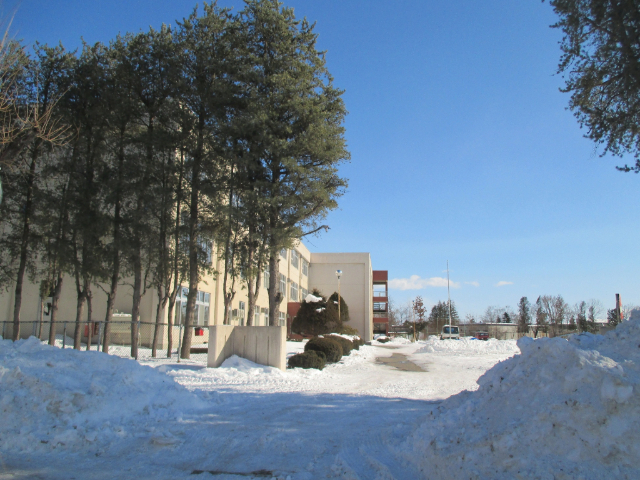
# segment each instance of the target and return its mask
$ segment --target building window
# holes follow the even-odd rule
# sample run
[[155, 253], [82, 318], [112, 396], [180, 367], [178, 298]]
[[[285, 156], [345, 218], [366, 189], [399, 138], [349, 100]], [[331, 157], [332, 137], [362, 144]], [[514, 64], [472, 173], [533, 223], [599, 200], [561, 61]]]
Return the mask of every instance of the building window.
[[262, 312], [264, 321], [264, 326], [269, 326], [269, 320], [268, 315], [269, 317], [269, 312], [268, 308], [261, 308]]
[[308, 294], [308, 290], [304, 288], [302, 288], [300, 289], [301, 293], [301, 301], [304, 301], [306, 298]]
[[206, 260], [204, 260], [208, 265], [212, 264], [212, 250], [213, 246], [212, 242], [199, 238], [198, 244], [199, 250], [199, 255]]
[[286, 295], [286, 276], [282, 274], [279, 274], [279, 292], [280, 292], [284, 295]]
[[308, 270], [309, 264], [303, 257], [302, 260], [302, 271], [303, 275], [308, 276]]
[[279, 326], [286, 326], [286, 314], [283, 312], [279, 312]]
[[291, 266], [297, 269], [299, 266], [299, 253], [295, 250], [291, 250]]
[[264, 284], [264, 288], [268, 290], [269, 286], [270, 273], [268, 270], [264, 272], [264, 276], [263, 280]]
[[286, 249], [282, 249], [280, 252], [281, 257], [286, 260], [287, 258], [287, 251]]
[[[198, 291], [196, 295], [196, 303], [194, 313], [194, 317], [193, 326], [208, 326], [210, 318], [210, 294], [206, 292]], [[174, 324], [177, 325], [183, 325], [186, 319], [186, 310], [189, 291], [188, 287], [181, 287], [181, 288], [176, 298], [176, 304], [175, 308], [176, 316]]]
[[260, 319], [260, 307], [256, 305], [254, 311], [254, 325], [257, 326], [259, 325]]
[[290, 301], [293, 302], [297, 302], [298, 300], [298, 284], [294, 282], [291, 282], [290, 295]]
[[246, 306], [245, 302], [241, 301], [239, 303], [238, 311], [237, 309], [237, 314], [240, 326], [243, 326], [245, 321], [246, 315]]

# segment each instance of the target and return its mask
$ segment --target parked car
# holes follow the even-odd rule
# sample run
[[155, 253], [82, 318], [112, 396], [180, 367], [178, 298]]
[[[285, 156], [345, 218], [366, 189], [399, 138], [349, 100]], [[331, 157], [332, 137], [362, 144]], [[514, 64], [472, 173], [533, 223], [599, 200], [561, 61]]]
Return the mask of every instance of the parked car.
[[459, 340], [460, 337], [459, 332], [459, 327], [455, 326], [448, 325], [444, 325], [440, 337], [441, 340], [448, 339], [454, 339]]
[[487, 340], [489, 339], [489, 335], [488, 332], [483, 331], [479, 331], [475, 333], [475, 338], [479, 340]]

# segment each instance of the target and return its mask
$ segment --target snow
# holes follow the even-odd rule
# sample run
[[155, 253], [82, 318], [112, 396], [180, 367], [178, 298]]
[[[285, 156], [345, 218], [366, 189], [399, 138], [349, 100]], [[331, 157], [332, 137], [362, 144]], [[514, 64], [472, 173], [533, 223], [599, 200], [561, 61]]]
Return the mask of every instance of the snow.
[[415, 454], [406, 456], [415, 460], [422, 473], [449, 467], [449, 478], [640, 478], [640, 399], [638, 395], [640, 348], [640, 322], [626, 322], [605, 336], [586, 334], [571, 337], [568, 341], [560, 338], [535, 340], [525, 337], [517, 342], [522, 354], [500, 363], [479, 378], [477, 392], [464, 392], [446, 400], [433, 410], [433, 417], [423, 424], [404, 445]]
[[501, 354], [507, 354], [511, 355], [520, 352], [515, 340], [497, 340], [493, 338], [486, 341], [471, 340], [468, 336], [457, 340], [448, 339], [442, 340], [432, 335], [416, 353], [446, 353], [452, 355], [461, 355], [465, 356], [474, 355]]
[[304, 299], [305, 302], [310, 303], [314, 303], [321, 302], [323, 299], [321, 297], [317, 297], [311, 294], [308, 294]]
[[[640, 347], [640, 321], [629, 321], [604, 336], [586, 334], [565, 338], [511, 341], [436, 340], [413, 343], [397, 338], [383, 345], [364, 346], [323, 370], [290, 369], [285, 372], [233, 356], [217, 369], [206, 368], [202, 363], [149, 359], [141, 362], [98, 353], [51, 347], [33, 338], [16, 342], [0, 339], [0, 478], [146, 478], [194, 478], [192, 473], [213, 471], [221, 479], [254, 478], [303, 479], [326, 478], [452, 478], [640, 478], [640, 398], [638, 394]], [[405, 372], [377, 363], [375, 358], [400, 354], [427, 371]], [[304, 342], [287, 342], [288, 356], [304, 350]]]

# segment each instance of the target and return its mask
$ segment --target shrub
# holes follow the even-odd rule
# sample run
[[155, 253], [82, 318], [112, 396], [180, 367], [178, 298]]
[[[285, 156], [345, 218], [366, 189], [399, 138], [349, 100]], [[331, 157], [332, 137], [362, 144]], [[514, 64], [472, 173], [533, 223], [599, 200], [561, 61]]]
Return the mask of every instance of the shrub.
[[319, 352], [323, 352], [325, 354], [327, 363], [334, 363], [339, 361], [343, 354], [341, 345], [335, 340], [328, 338], [313, 337], [313, 338], [309, 340], [305, 346], [305, 352], [312, 350]]
[[362, 338], [358, 336], [359, 337], [354, 338], [352, 341], [356, 350], [359, 350], [360, 346], [362, 346], [366, 343], [365, 342]]
[[[344, 297], [340, 296], [340, 318], [337, 323], [340, 325], [350, 320], [349, 310], [347, 305], [344, 299]], [[327, 302], [330, 306], [335, 307], [335, 312], [334, 314], [337, 320], [338, 315], [337, 308], [338, 300], [339, 296], [337, 292], [334, 292], [329, 298]]]
[[350, 340], [340, 336], [334, 335], [330, 335], [324, 338], [329, 338], [336, 341], [341, 345], [343, 353], [343, 355], [348, 356], [350, 353], [354, 348], [354, 343]]
[[326, 361], [326, 355], [321, 351], [310, 350], [299, 354], [294, 355], [289, 358], [288, 364], [290, 368], [302, 368], [306, 369], [313, 368], [321, 370], [325, 367]]
[[379, 337], [377, 340], [377, 342], [382, 343], [386, 343], [391, 341], [392, 340], [388, 337]]
[[359, 336], [359, 334], [358, 330], [350, 326], [346, 325], [341, 325], [337, 332], [341, 334], [355, 336]]

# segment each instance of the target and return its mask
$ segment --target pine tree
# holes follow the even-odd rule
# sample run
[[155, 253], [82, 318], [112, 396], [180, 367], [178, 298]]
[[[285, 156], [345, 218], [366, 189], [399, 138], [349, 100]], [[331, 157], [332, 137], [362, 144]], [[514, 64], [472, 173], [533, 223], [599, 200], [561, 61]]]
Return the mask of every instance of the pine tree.
[[582, 301], [575, 305], [574, 311], [576, 319], [577, 329], [578, 327], [579, 332], [585, 332], [589, 331], [587, 320], [587, 311], [586, 302]]
[[575, 114], [581, 126], [587, 127], [587, 136], [599, 145], [604, 145], [603, 155], [609, 152], [621, 156], [627, 152], [635, 155], [636, 163], [630, 167], [626, 165], [620, 170], [640, 172], [640, 133], [637, 126], [640, 121], [640, 108], [637, 100], [640, 95], [640, 84], [637, 66], [640, 62], [640, 18], [637, 1], [554, 0], [549, 2], [561, 19], [552, 27], [562, 29], [564, 36], [561, 43], [562, 55], [558, 69], [566, 80], [565, 92], [571, 93], [570, 108]]
[[531, 320], [530, 308], [530, 303], [526, 297], [521, 297], [521, 298], [518, 304], [518, 313], [517, 317], [518, 325], [518, 333], [521, 335], [525, 335], [528, 331]]
[[338, 317], [336, 306], [325, 298], [316, 288], [311, 294], [318, 298], [322, 299], [317, 302], [311, 302], [303, 301], [298, 312], [294, 318], [292, 324], [292, 331], [298, 333], [314, 335], [320, 335], [339, 331], [340, 323]]
[[[185, 359], [190, 357], [191, 340], [198, 285], [203, 271], [211, 268], [205, 248], [221, 227], [219, 216], [228, 191], [228, 176], [234, 169], [226, 148], [230, 142], [224, 127], [233, 105], [234, 92], [238, 86], [237, 78], [233, 74], [234, 65], [233, 44], [230, 37], [235, 31], [226, 29], [230, 18], [227, 10], [220, 9], [214, 4], [205, 4], [202, 16], [197, 16], [197, 10], [180, 24], [176, 35], [182, 67], [181, 76], [183, 80], [180, 93], [180, 102], [192, 117], [191, 136], [185, 146], [186, 158], [185, 167], [190, 189], [188, 210], [185, 214], [186, 242], [185, 248], [188, 252], [188, 268], [189, 290], [187, 300], [184, 336], [180, 356]], [[237, 272], [228, 270], [226, 261], [223, 279], [225, 298], [228, 291], [226, 281]], [[228, 243], [221, 252], [226, 257], [229, 253]], [[227, 209], [233, 205], [226, 203]]]
[[347, 304], [343, 296], [340, 296], [340, 316], [339, 320], [337, 319], [338, 311], [337, 305], [339, 296], [338, 292], [334, 292], [329, 298], [327, 303], [333, 306], [332, 308], [335, 308], [336, 322], [341, 325], [345, 322], [347, 322], [350, 320], [349, 309]]
[[85, 44], [79, 57], [73, 66], [70, 89], [60, 102], [67, 116], [69, 124], [78, 132], [71, 142], [61, 166], [70, 175], [69, 188], [69, 221], [73, 252], [73, 256], [69, 266], [75, 282], [77, 302], [76, 307], [76, 322], [74, 334], [74, 348], [79, 350], [81, 345], [81, 330], [85, 306], [87, 310], [87, 324], [92, 323], [92, 285], [95, 280], [104, 278], [105, 272], [103, 268], [104, 248], [103, 241], [108, 235], [102, 207], [104, 183], [100, 181], [103, 172], [106, 152], [105, 141], [108, 125], [108, 120], [105, 83], [107, 78], [105, 71], [108, 63], [106, 47], [98, 43], [92, 46]]
[[343, 92], [333, 87], [332, 80], [325, 66], [324, 54], [316, 49], [316, 36], [309, 22], [296, 20], [292, 9], [283, 7], [278, 0], [249, 0], [240, 15], [248, 40], [249, 53], [253, 63], [247, 82], [249, 89], [248, 113], [254, 120], [250, 142], [258, 148], [256, 155], [262, 167], [264, 187], [264, 199], [267, 215], [265, 233], [268, 246], [270, 279], [269, 292], [269, 324], [275, 325], [277, 312], [284, 295], [277, 291], [280, 249], [292, 247], [295, 238], [327, 228], [318, 223], [329, 210], [336, 208], [336, 201], [346, 186], [346, 181], [337, 175], [337, 166], [349, 158], [344, 137], [343, 119], [346, 113], [341, 97]]
[[607, 310], [607, 322], [608, 326], [612, 326], [613, 327], [617, 326], [620, 322], [620, 320], [617, 309], [613, 309]]

